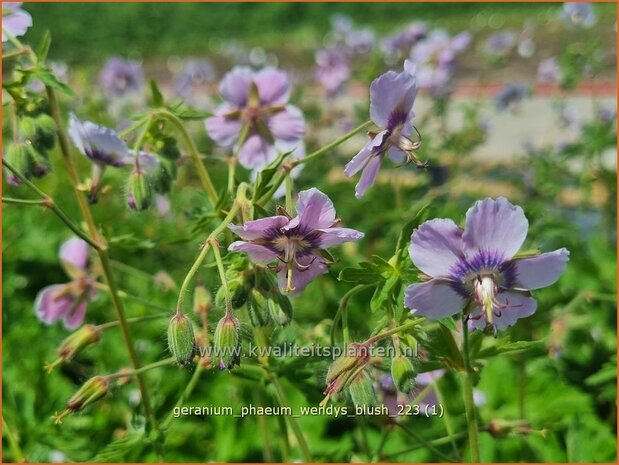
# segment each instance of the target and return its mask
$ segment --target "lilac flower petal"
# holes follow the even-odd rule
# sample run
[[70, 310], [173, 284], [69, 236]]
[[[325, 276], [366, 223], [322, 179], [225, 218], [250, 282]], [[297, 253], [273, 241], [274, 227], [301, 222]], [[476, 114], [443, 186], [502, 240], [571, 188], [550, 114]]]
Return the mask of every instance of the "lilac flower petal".
[[359, 240], [364, 237], [363, 233], [354, 229], [348, 228], [322, 228], [316, 230], [323, 233], [319, 239], [319, 248], [326, 248], [343, 244], [345, 242], [351, 242]]
[[288, 224], [289, 220], [286, 216], [273, 216], [271, 217], [263, 218], [256, 220], [246, 222], [244, 225], [240, 225], [229, 224], [227, 227], [244, 240], [256, 240], [264, 237], [272, 231], [274, 232]]
[[118, 167], [126, 164], [127, 160], [131, 158], [128, 148], [123, 140], [119, 137], [117, 133], [111, 129], [95, 124], [89, 121], [82, 122], [73, 114], [70, 115], [68, 133], [74, 144], [79, 151], [86, 156], [96, 162]]
[[421, 385], [426, 386], [431, 384], [443, 377], [445, 373], [445, 369], [439, 369], [433, 370], [428, 372], [420, 373], [416, 376], [415, 381], [417, 385]]
[[[292, 272], [292, 286], [294, 290], [286, 293], [289, 295], [296, 295], [303, 291], [314, 278], [328, 272], [328, 268], [324, 263], [322, 257], [312, 254], [301, 256], [302, 257], [297, 256], [298, 264], [304, 267], [308, 265], [308, 268], [302, 271], [295, 269]], [[285, 265], [281, 265], [278, 275], [278, 279], [280, 290], [285, 293], [287, 284], [287, 270]]]
[[245, 252], [254, 263], [267, 264], [271, 262], [277, 258], [277, 253], [269, 248], [261, 245], [249, 242], [237, 241], [231, 244], [228, 248], [229, 251], [238, 252]]
[[457, 292], [453, 290], [449, 282], [437, 279], [433, 279], [424, 283], [411, 285], [405, 291], [404, 305], [411, 310], [411, 313], [424, 316], [432, 320], [436, 320], [453, 315], [461, 311], [464, 306], [464, 299]]
[[476, 202], [472, 208], [466, 212], [466, 224], [463, 235], [463, 240], [471, 255], [480, 250], [498, 251], [503, 254], [505, 259], [510, 259], [521, 247], [526, 237], [528, 229], [528, 222], [521, 207], [512, 205], [506, 198], [500, 197], [495, 200], [489, 198]]
[[394, 163], [398, 163], [399, 164], [403, 163], [406, 158], [406, 153], [401, 150], [397, 147], [395, 146], [391, 146], [387, 152], [387, 153], [389, 157]]
[[262, 168], [277, 158], [277, 152], [273, 145], [264, 140], [259, 134], [251, 134], [246, 140], [239, 151], [238, 158], [241, 165], [249, 169], [258, 169]]
[[215, 115], [206, 119], [205, 124], [206, 129], [210, 138], [214, 140], [218, 145], [229, 148], [235, 144], [242, 129], [242, 121], [238, 119], [227, 118], [225, 115], [234, 109], [229, 104], [222, 104], [215, 111]]
[[89, 245], [84, 240], [74, 237], [62, 243], [59, 253], [60, 260], [76, 269], [85, 271], [87, 266], [89, 255]]
[[569, 257], [569, 251], [564, 248], [552, 252], [546, 253], [530, 258], [518, 259], [514, 261], [517, 279], [514, 287], [521, 289], [531, 290], [546, 287], [556, 282], [565, 270]]
[[39, 319], [46, 324], [50, 324], [67, 315], [71, 310], [75, 301], [74, 297], [69, 293], [64, 294], [67, 284], [57, 284], [45, 287], [40, 290], [36, 297], [34, 305], [36, 314]]
[[302, 112], [296, 107], [288, 104], [283, 111], [277, 113], [268, 119], [268, 126], [271, 133], [275, 139], [279, 139], [287, 141], [297, 141], [301, 139], [305, 132], [305, 122]]
[[252, 76], [253, 74], [250, 68], [246, 67], [235, 67], [225, 75], [220, 84], [219, 91], [223, 98], [227, 101], [239, 107], [244, 107], [246, 103], [252, 81]]
[[462, 239], [463, 232], [451, 219], [433, 219], [424, 223], [417, 229], [413, 231], [409, 253], [415, 266], [424, 273], [432, 277], [445, 277], [450, 275], [450, 271], [464, 256], [463, 251], [464, 247]]
[[310, 230], [324, 228], [330, 228], [335, 221], [336, 213], [332, 202], [327, 195], [315, 188], [311, 188], [300, 192], [298, 197], [297, 208], [297, 217], [293, 218], [288, 225], [282, 229], [287, 230], [298, 227]]
[[3, 15], [2, 22], [2, 27], [3, 31], [2, 38], [2, 42], [9, 41], [8, 37], [4, 32], [4, 30], [16, 38], [25, 34], [28, 28], [32, 26], [32, 18], [30, 14], [18, 7], [22, 4], [18, 2], [12, 2], [14, 6], [9, 6], [9, 3], [3, 3], [4, 8], [12, 10], [7, 15]]
[[415, 78], [410, 73], [397, 73], [393, 71], [389, 71], [373, 81], [370, 87], [370, 116], [373, 122], [379, 126], [386, 127], [389, 125], [391, 119], [396, 112], [404, 115], [409, 122], [411, 120], [409, 116], [417, 93], [417, 86]]
[[78, 304], [76, 308], [71, 312], [65, 315], [64, 320], [64, 325], [67, 329], [72, 330], [78, 327], [83, 323], [87, 307], [87, 301], [85, 300]]
[[253, 79], [258, 89], [261, 104], [266, 105], [283, 104], [287, 103], [289, 97], [290, 85], [289, 80], [286, 73], [271, 67], [267, 67], [255, 73]]
[[[502, 308], [495, 310], [495, 315], [493, 316], [494, 324], [497, 330], [501, 330], [513, 325], [518, 319], [525, 318], [532, 315], [535, 311], [537, 306], [536, 300], [526, 293], [518, 292], [505, 292], [497, 295], [497, 300]], [[487, 322], [483, 309], [476, 307], [471, 313], [472, 318], [471, 321], [476, 329], [485, 329]]]
[[366, 165], [375, 148], [381, 146], [388, 131], [384, 130], [376, 135], [374, 138], [367, 142], [357, 155], [345, 166], [344, 172], [347, 177], [351, 177], [363, 169]]
[[362, 174], [355, 188], [355, 194], [356, 198], [361, 198], [370, 187], [372, 187], [375, 181], [378, 174], [379, 169], [382, 162], [382, 156], [373, 156], [370, 160], [365, 166], [363, 170]]

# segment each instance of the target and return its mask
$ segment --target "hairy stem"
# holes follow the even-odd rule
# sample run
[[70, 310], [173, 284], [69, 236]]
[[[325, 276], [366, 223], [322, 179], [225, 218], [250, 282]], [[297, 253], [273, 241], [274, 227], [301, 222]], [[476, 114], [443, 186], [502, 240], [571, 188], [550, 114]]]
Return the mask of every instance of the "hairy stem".
[[462, 348], [462, 354], [465, 367], [465, 371], [463, 376], [464, 396], [464, 401], [465, 407], [471, 458], [471, 462], [479, 463], [480, 459], [478, 436], [478, 429], [475, 404], [474, 405], [473, 390], [471, 376], [472, 369], [469, 354], [469, 345], [468, 324], [467, 317], [464, 315], [462, 326], [463, 337]]
[[181, 120], [175, 115], [167, 110], [158, 110], [156, 114], [170, 121], [183, 139], [189, 150], [190, 155], [195, 166], [202, 184], [213, 206], [217, 205], [219, 200], [218, 195], [208, 173], [205, 168], [202, 162], [198, 151], [193, 140], [185, 128]]
[[132, 376], [136, 376], [147, 371], [169, 365], [172, 365], [176, 363], [176, 360], [172, 357], [140, 367], [142, 368], [126, 371], [124, 371], [107, 375], [105, 377], [109, 379], [114, 379], [124, 377]]

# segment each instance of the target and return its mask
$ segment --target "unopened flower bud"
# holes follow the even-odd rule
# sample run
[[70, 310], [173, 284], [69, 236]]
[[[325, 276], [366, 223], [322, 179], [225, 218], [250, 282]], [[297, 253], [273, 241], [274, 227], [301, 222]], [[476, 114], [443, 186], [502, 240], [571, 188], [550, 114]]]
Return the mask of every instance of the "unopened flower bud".
[[36, 122], [34, 117], [25, 116], [19, 120], [19, 127], [18, 125], [19, 132], [24, 139], [32, 141], [36, 140], [37, 134], [37, 127]]
[[36, 143], [33, 141], [37, 147], [43, 150], [48, 150], [54, 147], [56, 136], [56, 124], [53, 118], [49, 115], [45, 113], [40, 113], [35, 119], [37, 134]]
[[218, 365], [220, 369], [232, 368], [239, 363], [241, 338], [240, 337], [240, 323], [238, 319], [231, 314], [227, 314], [219, 321], [214, 334], [214, 353], [219, 360]]
[[248, 307], [248, 312], [252, 325], [258, 327], [262, 326], [266, 326], [269, 322], [269, 318], [267, 306], [267, 300], [258, 290], [254, 289], [251, 292]]
[[168, 328], [168, 343], [169, 349], [175, 359], [179, 365], [187, 365], [191, 363], [195, 347], [195, 340], [192, 322], [187, 317], [183, 312], [177, 312], [170, 321]]
[[210, 293], [206, 287], [200, 285], [195, 287], [194, 291], [193, 300], [193, 308], [196, 314], [207, 314], [211, 307], [212, 302]]
[[129, 178], [128, 184], [127, 199], [129, 207], [133, 210], [138, 211], [146, 210], [151, 204], [153, 199], [153, 192], [149, 181], [146, 175], [141, 170], [134, 170], [131, 174]]
[[[17, 171], [24, 176], [28, 177], [30, 173], [32, 165], [32, 159], [27, 145], [19, 142], [15, 142], [10, 144], [6, 154], [6, 161]], [[6, 174], [8, 183], [16, 186], [22, 183], [12, 172], [7, 170]]]
[[36, 150], [34, 146], [29, 146], [28, 151], [31, 161], [30, 171], [28, 174], [39, 178], [45, 176], [49, 172], [51, 168], [49, 162], [46, 157]]
[[66, 338], [60, 345], [58, 349], [58, 355], [65, 361], [70, 361], [80, 352], [84, 349], [100, 340], [101, 333], [101, 329], [96, 326], [89, 324], [83, 326]]
[[370, 352], [367, 346], [358, 343], [354, 343], [348, 346], [346, 352], [332, 363], [327, 373], [325, 394], [327, 396], [323, 402], [327, 401], [329, 397], [338, 394], [344, 390], [356, 376], [360, 372], [362, 371], [369, 361], [370, 356]]
[[354, 404], [360, 406], [369, 406], [378, 405], [371, 378], [365, 371], [362, 371], [357, 374], [351, 382], [348, 389]]
[[416, 375], [414, 366], [408, 358], [402, 355], [398, 355], [392, 359], [391, 370], [391, 376], [398, 391], [406, 394], [410, 392], [414, 386], [414, 380]]
[[276, 323], [280, 325], [287, 325], [291, 321], [292, 317], [292, 307], [287, 297], [283, 296], [279, 299], [271, 299], [267, 300], [267, 308], [270, 316], [272, 320]]
[[82, 386], [69, 400], [67, 404], [67, 409], [71, 412], [79, 411], [91, 404], [104, 397], [109, 392], [109, 382], [107, 378], [102, 376], [96, 376], [87, 381]]

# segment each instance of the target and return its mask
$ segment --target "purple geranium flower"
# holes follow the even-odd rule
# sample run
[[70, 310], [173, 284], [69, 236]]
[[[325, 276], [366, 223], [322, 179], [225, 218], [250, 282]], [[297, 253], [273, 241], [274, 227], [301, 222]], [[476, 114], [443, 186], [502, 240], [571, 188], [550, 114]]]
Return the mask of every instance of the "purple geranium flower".
[[381, 47], [384, 53], [389, 56], [399, 57], [403, 54], [408, 52], [415, 43], [424, 38], [427, 33], [428, 29], [426, 24], [422, 22], [415, 22], [398, 32], [382, 40]]
[[[236, 67], [224, 77], [220, 85], [220, 93], [226, 102], [215, 109], [215, 116], [208, 118], [205, 122], [210, 137], [218, 144], [227, 148], [237, 147], [239, 162], [248, 169], [260, 169], [278, 157], [278, 151], [285, 152], [295, 149], [300, 143], [305, 132], [305, 121], [302, 113], [297, 107], [287, 104], [290, 92], [290, 84], [288, 78], [284, 72], [268, 67], [256, 72], [246, 67]], [[239, 139], [244, 134], [243, 140]]]
[[65, 242], [60, 248], [59, 257], [67, 273], [72, 279], [69, 283], [50, 285], [40, 290], [35, 300], [35, 309], [37, 317], [46, 324], [50, 324], [61, 319], [67, 329], [73, 329], [82, 324], [88, 303], [97, 295], [94, 286], [95, 280], [88, 272], [89, 247], [86, 242], [78, 238], [74, 237]]
[[331, 48], [317, 51], [315, 57], [316, 65], [315, 74], [316, 78], [326, 90], [329, 95], [335, 95], [342, 87], [344, 82], [348, 80], [351, 74], [351, 70], [345, 54], [340, 49]]
[[410, 138], [413, 131], [412, 123], [414, 116], [413, 107], [418, 88], [415, 76], [414, 65], [407, 60], [405, 64], [405, 72], [399, 73], [390, 70], [373, 81], [370, 87], [370, 115], [373, 122], [382, 129], [378, 133], [370, 133], [371, 139], [351, 161], [345, 167], [345, 175], [350, 177], [362, 170], [362, 175], [356, 187], [356, 197], [360, 198], [374, 182], [385, 154], [388, 154], [397, 164], [407, 160], [423, 166], [415, 157], [412, 152], [419, 147], [419, 142], [413, 142]]
[[491, 56], [505, 56], [509, 54], [512, 49], [516, 46], [517, 40], [517, 36], [515, 32], [510, 30], [497, 32], [489, 36], [484, 46], [485, 53]]
[[538, 66], [537, 73], [537, 81], [542, 84], [555, 84], [560, 80], [561, 76], [561, 69], [555, 57], [551, 57], [540, 61]]
[[471, 34], [463, 32], [453, 37], [449, 36], [447, 32], [441, 29], [434, 29], [425, 38], [414, 45], [411, 50], [410, 57], [417, 67], [417, 80], [420, 88], [429, 91], [432, 95], [441, 96], [447, 94], [450, 90], [449, 84], [455, 68], [457, 55], [467, 48], [471, 41]]
[[108, 166], [118, 167], [123, 166], [130, 162], [132, 158], [129, 153], [128, 147], [115, 131], [88, 121], [81, 121], [71, 112], [69, 120], [69, 127], [68, 132], [71, 139], [76, 148], [83, 154], [97, 164]]
[[174, 79], [173, 85], [176, 93], [185, 99], [193, 96], [196, 90], [203, 91], [202, 87], [207, 83], [215, 80], [215, 70], [211, 62], [205, 59], [189, 59], [184, 64], [182, 70]]
[[327, 264], [321, 253], [322, 249], [361, 239], [365, 235], [355, 229], [334, 227], [338, 222], [332, 201], [315, 187], [310, 189], [300, 192], [297, 205], [297, 216], [293, 218], [282, 210], [280, 215], [247, 222], [241, 226], [230, 224], [229, 228], [244, 240], [232, 243], [229, 247], [230, 251], [246, 252], [254, 263], [267, 264], [278, 261], [275, 267], [279, 276], [279, 285], [282, 292], [295, 294], [301, 292], [313, 278], [327, 272]]
[[128, 61], [118, 57], [111, 57], [105, 64], [99, 75], [99, 81], [108, 96], [120, 97], [130, 93], [138, 93], [142, 90], [144, 82], [144, 76], [141, 64], [135, 61]]
[[413, 232], [409, 253], [416, 267], [431, 278], [428, 282], [410, 285], [405, 291], [405, 306], [414, 313], [435, 320], [461, 312], [471, 302], [470, 316], [473, 326], [480, 329], [490, 326], [497, 330], [512, 325], [519, 319], [532, 315], [536, 308], [536, 302], [529, 291], [553, 284], [564, 271], [570, 254], [565, 248], [527, 258], [514, 258], [527, 236], [528, 222], [521, 208], [513, 205], [506, 199], [502, 197], [495, 200], [489, 198], [478, 202], [466, 213], [466, 225], [463, 231], [450, 219], [435, 219], [426, 222]]
[[14, 37], [18, 37], [24, 35], [28, 28], [32, 26], [32, 16], [21, 8], [22, 2], [3, 2], [2, 5], [2, 42], [5, 42], [9, 40], [7, 33]]
[[508, 83], [500, 91], [494, 98], [496, 107], [500, 110], [505, 110], [515, 105], [524, 99], [529, 94], [529, 87], [525, 84]]
[[589, 28], [595, 24], [597, 20], [592, 4], [587, 2], [565, 2], [560, 17], [560, 18], [569, 25], [573, 26]]

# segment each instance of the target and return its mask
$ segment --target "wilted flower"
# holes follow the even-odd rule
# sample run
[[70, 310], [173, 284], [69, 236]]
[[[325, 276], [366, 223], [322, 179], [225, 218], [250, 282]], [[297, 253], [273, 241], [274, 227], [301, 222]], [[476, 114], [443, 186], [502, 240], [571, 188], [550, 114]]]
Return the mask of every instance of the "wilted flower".
[[532, 315], [536, 308], [536, 302], [529, 291], [552, 285], [565, 270], [569, 255], [568, 250], [564, 248], [548, 253], [522, 258], [515, 257], [527, 236], [528, 222], [521, 208], [513, 205], [505, 198], [501, 197], [495, 200], [489, 198], [478, 202], [466, 213], [466, 225], [463, 231], [450, 219], [436, 219], [425, 222], [413, 232], [409, 253], [416, 267], [432, 279], [426, 282], [409, 286], [405, 293], [405, 306], [414, 313], [435, 320], [456, 314], [464, 309], [468, 302], [473, 303], [469, 314], [475, 328], [491, 326], [496, 330], [512, 325], [519, 319]]
[[95, 280], [88, 272], [88, 263], [89, 247], [86, 242], [78, 238], [71, 238], [60, 247], [59, 257], [67, 273], [72, 279], [69, 283], [50, 285], [40, 290], [36, 298], [34, 306], [37, 315], [44, 323], [49, 324], [62, 319], [66, 328], [73, 329], [82, 324], [85, 314], [88, 302], [96, 296], [96, 291], [94, 287]]
[[292, 218], [283, 210], [280, 215], [247, 222], [241, 226], [230, 224], [229, 228], [244, 240], [232, 243], [229, 247], [229, 251], [239, 251], [247, 253], [253, 262], [267, 264], [279, 260], [274, 267], [279, 273], [279, 288], [285, 293], [300, 293], [313, 278], [327, 272], [327, 264], [321, 253], [322, 249], [361, 239], [364, 233], [348, 228], [334, 227], [337, 223], [334, 206], [330, 199], [316, 188], [299, 192], [296, 217]]
[[419, 166], [424, 166], [415, 157], [413, 153], [419, 146], [419, 142], [413, 142], [410, 138], [413, 131], [412, 121], [414, 117], [413, 107], [417, 92], [417, 83], [415, 77], [414, 66], [408, 59], [405, 63], [405, 72], [399, 73], [390, 70], [373, 81], [370, 87], [370, 115], [373, 122], [382, 129], [377, 133], [370, 133], [371, 138], [361, 150], [346, 166], [344, 172], [346, 176], [350, 177], [362, 170], [362, 175], [356, 187], [356, 197], [360, 198], [374, 182], [383, 159], [386, 153], [396, 164], [405, 161], [414, 162]]
[[434, 29], [425, 38], [413, 46], [410, 53], [410, 58], [417, 67], [417, 79], [420, 88], [428, 91], [434, 96], [442, 96], [450, 91], [449, 84], [455, 68], [457, 55], [469, 46], [472, 37], [469, 33], [464, 32], [452, 37], [445, 31], [441, 29]]
[[32, 16], [21, 8], [22, 2], [2, 2], [2, 42], [5, 42], [9, 40], [9, 34], [14, 37], [18, 37], [24, 35], [28, 28], [32, 26]]
[[290, 92], [290, 83], [284, 72], [268, 67], [256, 72], [246, 67], [236, 67], [224, 77], [220, 85], [220, 93], [226, 102], [215, 109], [215, 116], [208, 118], [205, 122], [210, 137], [218, 144], [227, 148], [235, 147], [238, 152], [239, 163], [250, 169], [260, 169], [278, 157], [278, 151], [285, 152], [295, 149], [300, 143], [305, 132], [305, 121], [302, 113], [297, 107], [287, 104]]
[[528, 85], [511, 83], [503, 87], [499, 93], [494, 98], [496, 107], [500, 110], [505, 110], [515, 105], [524, 99], [529, 93]]
[[540, 61], [538, 66], [537, 73], [537, 81], [542, 84], [556, 84], [561, 78], [561, 69], [555, 57], [551, 57]]
[[346, 56], [341, 50], [334, 48], [330, 48], [317, 51], [315, 57], [316, 65], [315, 74], [316, 78], [326, 90], [329, 95], [333, 95], [342, 88], [343, 83], [348, 80], [351, 74], [351, 70]]
[[144, 76], [141, 64], [135, 61], [128, 61], [118, 57], [111, 57], [105, 64], [99, 75], [99, 81], [107, 95], [114, 97], [120, 97], [130, 93], [138, 93], [142, 90], [144, 83]]
[[565, 2], [560, 17], [560, 18], [570, 26], [583, 27], [588, 28], [593, 26], [597, 20], [592, 4], [587, 2]]

